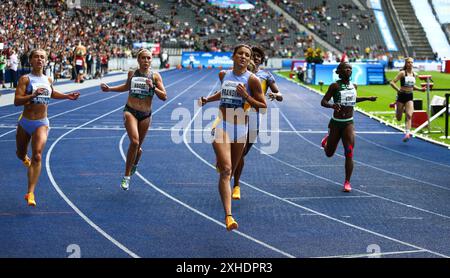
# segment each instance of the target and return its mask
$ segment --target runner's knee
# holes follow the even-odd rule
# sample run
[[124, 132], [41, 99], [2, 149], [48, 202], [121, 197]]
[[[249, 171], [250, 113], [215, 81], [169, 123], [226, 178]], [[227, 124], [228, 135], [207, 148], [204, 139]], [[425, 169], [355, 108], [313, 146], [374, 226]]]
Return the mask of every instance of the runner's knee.
[[137, 148], [139, 147], [139, 140], [138, 138], [134, 138], [130, 140], [130, 147]]
[[219, 167], [220, 171], [220, 174], [221, 178], [230, 178], [231, 176], [232, 171], [231, 166], [226, 166], [224, 167]]
[[36, 163], [40, 163], [42, 159], [42, 155], [41, 152], [37, 151], [39, 152], [34, 153], [32, 157], [33, 161]]
[[354, 150], [353, 145], [349, 145], [348, 147], [344, 147], [345, 155], [346, 158], [353, 158], [353, 154]]

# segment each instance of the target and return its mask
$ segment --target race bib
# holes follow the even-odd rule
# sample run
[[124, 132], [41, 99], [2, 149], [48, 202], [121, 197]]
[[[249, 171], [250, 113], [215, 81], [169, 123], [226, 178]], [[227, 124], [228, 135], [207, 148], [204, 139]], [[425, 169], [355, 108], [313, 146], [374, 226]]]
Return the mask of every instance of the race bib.
[[135, 95], [146, 96], [151, 96], [150, 88], [148, 84], [146, 83], [147, 79], [146, 77], [133, 77], [131, 81], [131, 94]]
[[343, 90], [339, 93], [341, 93], [341, 105], [344, 106], [355, 106], [356, 102], [356, 90], [354, 89], [351, 89], [347, 90]]
[[83, 60], [79, 59], [76, 60], [76, 65], [81, 66], [83, 65]]
[[239, 82], [231, 81], [224, 81], [221, 88], [221, 105], [224, 104], [228, 106], [237, 108], [238, 107], [242, 107], [243, 103], [243, 98], [237, 94], [237, 93], [236, 89], [239, 84]]
[[36, 83], [32, 85], [32, 93], [35, 93], [38, 89], [42, 89], [41, 92], [41, 94], [31, 100], [32, 103], [37, 104], [48, 104], [51, 97], [51, 87], [47, 84], [40, 83]]
[[407, 86], [411, 87], [415, 85], [415, 77], [411, 76], [405, 76], [405, 81], [404, 85]]

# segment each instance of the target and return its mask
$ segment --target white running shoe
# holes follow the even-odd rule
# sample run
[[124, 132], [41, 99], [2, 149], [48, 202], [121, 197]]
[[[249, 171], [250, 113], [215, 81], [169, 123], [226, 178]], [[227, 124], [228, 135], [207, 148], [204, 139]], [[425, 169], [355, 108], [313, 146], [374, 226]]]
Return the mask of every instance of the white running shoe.
[[122, 182], [121, 180], [121, 185], [120, 185], [122, 189], [126, 191], [127, 190], [129, 189], [130, 177], [123, 177]]

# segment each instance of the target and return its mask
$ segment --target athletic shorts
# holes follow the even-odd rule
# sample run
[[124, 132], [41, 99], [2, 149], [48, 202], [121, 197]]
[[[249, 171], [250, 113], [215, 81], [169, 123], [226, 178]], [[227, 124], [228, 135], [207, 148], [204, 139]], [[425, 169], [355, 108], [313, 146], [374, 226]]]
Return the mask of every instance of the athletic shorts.
[[[26, 117], [21, 116], [18, 123], [25, 131], [28, 135], [32, 136], [32, 135], [36, 130], [38, 128], [42, 126], [47, 126], [49, 127], [49, 121], [47, 117], [42, 119], [36, 120], [31, 120], [24, 118]], [[50, 128], [48, 128], [47, 130], [48, 132]]]
[[226, 133], [227, 133], [232, 143], [237, 142], [241, 143], [245, 143], [247, 139], [248, 128], [248, 124], [238, 124], [230, 123], [224, 120], [221, 120], [221, 121], [216, 127], [212, 129], [212, 134], [217, 142], [222, 142], [223, 138], [218, 137], [217, 129], [221, 129]]
[[409, 101], [413, 101], [413, 93], [411, 92], [399, 92], [397, 95], [397, 102], [399, 102], [405, 104]]
[[76, 73], [79, 74], [83, 74], [84, 72], [84, 67], [79, 65], [76, 65]]
[[349, 124], [354, 124], [353, 118], [349, 119], [351, 120], [344, 121], [340, 121], [333, 118], [331, 118], [328, 126], [329, 128], [336, 127], [338, 128], [340, 132], [346, 128]]
[[148, 112], [144, 112], [136, 110], [132, 108], [126, 104], [123, 110], [124, 112], [128, 112], [132, 114], [138, 121], [139, 122], [146, 119], [150, 117], [152, 113], [152, 111]]

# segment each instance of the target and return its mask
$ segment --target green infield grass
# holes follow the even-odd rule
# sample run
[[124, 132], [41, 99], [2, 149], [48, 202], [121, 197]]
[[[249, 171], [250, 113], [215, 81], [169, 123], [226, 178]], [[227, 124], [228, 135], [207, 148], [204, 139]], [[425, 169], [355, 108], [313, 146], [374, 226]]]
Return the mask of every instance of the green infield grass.
[[[386, 85], [369, 85], [365, 86], [359, 85], [357, 91], [359, 96], [378, 96], [377, 101], [373, 102], [367, 101], [356, 104], [359, 109], [392, 125], [404, 129], [404, 115], [402, 121], [397, 121], [395, 118], [395, 109], [389, 107], [389, 104], [394, 103], [396, 98], [396, 91], [388, 84]], [[431, 122], [431, 133], [428, 133], [428, 128], [426, 127], [419, 131], [419, 134], [426, 138], [432, 139], [436, 141], [450, 145], [450, 139], [444, 139], [445, 125], [445, 118], [443, 113], [441, 116]], [[434, 89], [440, 88], [449, 90], [441, 91], [430, 91], [430, 102], [435, 95], [445, 97], [445, 93], [450, 93], [450, 73], [448, 74], [437, 72], [416, 72], [420, 75], [432, 75], [432, 79], [434, 83]], [[422, 100], [422, 109], [426, 111], [427, 109], [427, 92], [414, 91], [414, 100]], [[291, 71], [279, 71], [277, 74], [288, 79], [299, 83], [297, 78], [289, 78]], [[388, 71], [385, 78], [389, 81], [396, 77], [397, 71]], [[305, 85], [319, 92], [321, 91], [320, 85]], [[325, 85], [322, 88], [323, 95], [327, 90], [329, 86]], [[416, 84], [420, 87], [421, 80], [417, 78]]]

